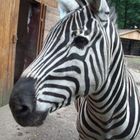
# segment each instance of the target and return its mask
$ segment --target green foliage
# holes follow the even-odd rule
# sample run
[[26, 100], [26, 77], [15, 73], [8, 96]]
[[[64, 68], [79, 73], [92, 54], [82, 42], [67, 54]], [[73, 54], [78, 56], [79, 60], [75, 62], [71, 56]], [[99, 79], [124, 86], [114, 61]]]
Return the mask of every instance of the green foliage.
[[118, 24], [119, 28], [126, 28], [128, 29], [137, 27], [140, 28], [140, 0], [109, 0], [110, 4], [114, 6], [115, 6], [118, 17]]

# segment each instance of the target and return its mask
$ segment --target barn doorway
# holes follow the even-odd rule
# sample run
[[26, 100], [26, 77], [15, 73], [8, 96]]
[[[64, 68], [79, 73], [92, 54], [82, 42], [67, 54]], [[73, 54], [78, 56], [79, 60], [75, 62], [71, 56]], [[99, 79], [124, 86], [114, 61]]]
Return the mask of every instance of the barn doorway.
[[15, 68], [14, 79], [14, 83], [18, 80], [21, 74], [26, 67], [34, 60], [41, 49], [43, 45], [44, 28], [45, 24], [46, 8], [47, 10], [46, 6], [38, 2], [31, 0], [20, 0], [19, 17], [18, 22], [17, 39], [18, 37], [16, 48]]

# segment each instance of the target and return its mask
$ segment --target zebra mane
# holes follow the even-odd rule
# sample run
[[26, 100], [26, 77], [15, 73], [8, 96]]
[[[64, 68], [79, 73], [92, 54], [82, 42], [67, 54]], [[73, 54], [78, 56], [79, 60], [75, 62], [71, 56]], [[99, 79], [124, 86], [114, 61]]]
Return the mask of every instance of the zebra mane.
[[117, 14], [115, 8], [116, 7], [111, 6], [110, 11], [110, 19], [117, 27]]

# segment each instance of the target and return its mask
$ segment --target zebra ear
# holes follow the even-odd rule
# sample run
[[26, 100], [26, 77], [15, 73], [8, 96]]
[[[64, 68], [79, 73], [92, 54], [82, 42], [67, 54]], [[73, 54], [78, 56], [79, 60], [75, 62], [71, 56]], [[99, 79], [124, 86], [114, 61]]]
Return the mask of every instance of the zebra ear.
[[95, 13], [99, 11], [100, 4], [101, 0], [87, 0], [87, 1], [89, 4], [93, 12]]
[[79, 5], [76, 0], [57, 0], [58, 2], [58, 7], [60, 15], [60, 19], [61, 18], [65, 17], [68, 13], [80, 7], [79, 6]]
[[105, 20], [109, 15], [110, 11], [108, 4], [106, 0], [87, 0], [91, 8], [91, 9], [93, 12], [98, 14], [100, 18]]
[[90, 5], [90, 6], [94, 11], [99, 12], [109, 12], [109, 8], [108, 4], [106, 0], [87, 0]]

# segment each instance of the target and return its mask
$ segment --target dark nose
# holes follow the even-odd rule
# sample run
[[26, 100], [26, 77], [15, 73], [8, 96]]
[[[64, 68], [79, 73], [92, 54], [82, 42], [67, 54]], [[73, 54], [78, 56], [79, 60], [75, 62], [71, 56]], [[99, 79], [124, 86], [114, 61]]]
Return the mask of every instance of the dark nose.
[[15, 111], [20, 114], [24, 114], [22, 115], [29, 113], [27, 112], [32, 112], [32, 109], [29, 107], [31, 106], [29, 106], [25, 104], [26, 105], [18, 105], [15, 107]]
[[32, 113], [35, 107], [35, 98], [34, 83], [35, 83], [33, 79], [20, 79], [16, 84], [14, 88], [13, 89], [10, 99], [9, 104], [11, 111], [15, 119], [18, 123], [22, 125], [26, 125], [28, 118]]
[[33, 111], [33, 105], [32, 101], [29, 101], [28, 97], [29, 96], [25, 97], [22, 96], [23, 99], [21, 101], [20, 97], [12, 98], [10, 100], [9, 104], [13, 114], [17, 116], [21, 116], [20, 117], [27, 115]]

